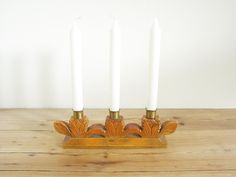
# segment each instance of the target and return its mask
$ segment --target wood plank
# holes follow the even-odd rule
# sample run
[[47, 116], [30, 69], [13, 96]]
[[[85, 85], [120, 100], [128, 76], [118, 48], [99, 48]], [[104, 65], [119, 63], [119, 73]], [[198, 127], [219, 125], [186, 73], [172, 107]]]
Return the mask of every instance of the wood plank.
[[33, 170], [66, 171], [106, 171], [110, 172], [115, 170], [118, 171], [132, 171], [134, 172], [141, 169], [146, 172], [151, 171], [155, 172], [156, 171], [187, 171], [192, 170], [196, 171], [207, 170], [236, 170], [236, 160], [235, 156], [232, 156], [232, 153], [218, 153], [214, 152], [200, 153], [196, 152], [185, 154], [185, 152], [181, 153], [177, 153], [171, 154], [172, 153], [155, 154], [151, 154], [147, 155], [145, 152], [139, 153], [127, 153], [124, 155], [118, 152], [108, 153], [109, 152], [102, 153], [98, 153], [95, 151], [89, 152], [74, 154], [51, 154], [15, 153], [1, 154], [0, 170]]
[[[236, 143], [235, 139], [236, 129], [236, 109], [222, 110], [209, 110], [163, 109], [159, 111], [163, 120], [172, 117], [179, 121], [179, 126], [177, 130], [173, 135], [167, 136], [168, 144], [168, 149], [63, 149], [61, 146], [64, 137], [56, 133], [53, 128], [52, 122], [56, 119], [68, 120], [72, 112], [70, 109], [5, 109], [0, 111], [0, 176], [95, 176], [158, 176], [179, 177], [214, 176], [218, 177], [236, 176]], [[145, 111], [141, 109], [136, 110], [121, 110], [127, 122], [139, 122]], [[91, 118], [91, 123], [98, 122], [103, 123], [108, 110], [86, 110], [86, 114]]]
[[[188, 131], [184, 131], [180, 132], [176, 139], [176, 136], [167, 149], [129, 149], [131, 150], [123, 149], [101, 149], [91, 150], [87, 149], [73, 150], [66, 150], [56, 146], [52, 143], [49, 147], [50, 143], [40, 144], [41, 141], [36, 141], [34, 146], [29, 148], [30, 152], [21, 152], [16, 147], [15, 151], [9, 152], [2, 152], [0, 155], [1, 159], [0, 164], [0, 170], [48, 170], [55, 171], [59, 169], [62, 171], [70, 170], [71, 171], [78, 171], [97, 170], [101, 167], [103, 171], [111, 171], [115, 169], [118, 171], [134, 171], [138, 169], [144, 169], [141, 171], [166, 171], [191, 170], [236, 170], [236, 151], [234, 137], [235, 131], [230, 130], [226, 131], [222, 131], [217, 135], [210, 131], [193, 131], [193, 136], [189, 136]], [[25, 139], [22, 145], [27, 148], [28, 145], [31, 145], [31, 141], [26, 141], [29, 139]], [[188, 137], [189, 137], [188, 141], [183, 141]], [[178, 137], [182, 137], [182, 142]], [[192, 137], [195, 141], [191, 142]], [[46, 159], [47, 163], [44, 163]]]
[[99, 171], [95, 172], [94, 171], [86, 172], [75, 172], [67, 171], [63, 172], [53, 171], [35, 171], [31, 170], [33, 171], [0, 171], [0, 176], [9, 177], [33, 177], [31, 176], [38, 177], [66, 177], [64, 176], [73, 177], [87, 176], [89, 177], [93, 176], [100, 177], [129, 177], [133, 176], [140, 177], [149, 177], [153, 176], [170, 177], [197, 177], [201, 176], [208, 177], [235, 177], [236, 175], [236, 171], [229, 170], [225, 171], [191, 171], [171, 172], [151, 172], [153, 171], [147, 172], [140, 171], [132, 172], [117, 171], [109, 172], [103, 172]]

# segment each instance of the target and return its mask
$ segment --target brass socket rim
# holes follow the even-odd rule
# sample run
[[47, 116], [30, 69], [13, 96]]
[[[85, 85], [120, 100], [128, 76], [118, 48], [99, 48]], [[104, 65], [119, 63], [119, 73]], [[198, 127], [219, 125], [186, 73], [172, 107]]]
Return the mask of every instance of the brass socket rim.
[[84, 114], [83, 111], [73, 111], [73, 118], [78, 119], [79, 119], [83, 118]]
[[155, 119], [157, 115], [157, 111], [155, 110], [146, 110], [146, 118], [151, 119]]
[[113, 111], [109, 110], [109, 115], [111, 119], [119, 119], [120, 117], [119, 111]]

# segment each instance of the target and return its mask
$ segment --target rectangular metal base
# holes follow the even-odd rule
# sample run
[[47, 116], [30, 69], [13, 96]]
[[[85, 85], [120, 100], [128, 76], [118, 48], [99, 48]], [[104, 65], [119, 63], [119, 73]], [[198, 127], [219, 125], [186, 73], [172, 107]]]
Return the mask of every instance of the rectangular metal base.
[[164, 148], [168, 145], [167, 144], [165, 136], [163, 136], [159, 138], [121, 138], [117, 137], [113, 138], [74, 138], [67, 136], [66, 136], [63, 143], [63, 147], [65, 148], [78, 149], [105, 148], [126, 148], [124, 149], [131, 148]]

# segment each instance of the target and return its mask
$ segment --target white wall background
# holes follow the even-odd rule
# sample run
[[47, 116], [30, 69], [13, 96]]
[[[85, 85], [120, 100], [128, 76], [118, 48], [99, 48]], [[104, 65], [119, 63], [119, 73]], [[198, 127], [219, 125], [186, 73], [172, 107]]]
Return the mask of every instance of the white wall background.
[[159, 108], [229, 108], [236, 107], [236, 1], [232, 0], [128, 0], [12, 0], [0, 0], [0, 108], [21, 107], [71, 107], [72, 102], [70, 73], [69, 32], [74, 17], [82, 16], [82, 28], [84, 43], [84, 97], [85, 107], [92, 108], [107, 108], [109, 104], [109, 32], [113, 15], [118, 19], [122, 30], [123, 39], [121, 68], [121, 106], [127, 108], [145, 108], [147, 89], [148, 45], [149, 30], [154, 16], [159, 18], [162, 31], [161, 63], [159, 89]]

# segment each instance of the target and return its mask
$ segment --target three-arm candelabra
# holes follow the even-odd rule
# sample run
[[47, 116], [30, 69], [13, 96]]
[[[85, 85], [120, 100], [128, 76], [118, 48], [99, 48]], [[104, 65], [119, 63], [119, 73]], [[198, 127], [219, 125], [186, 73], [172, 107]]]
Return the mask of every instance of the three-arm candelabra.
[[170, 120], [163, 122], [160, 121], [159, 117], [155, 111], [146, 110], [146, 115], [141, 118], [141, 124], [131, 123], [125, 124], [124, 119], [119, 113], [119, 111], [116, 112], [110, 111], [105, 121], [105, 124], [94, 124], [89, 126], [88, 123], [89, 123], [88, 118], [84, 115], [83, 111], [73, 111], [73, 115], [68, 122], [62, 121], [54, 121], [54, 127], [58, 133], [60, 133], [66, 136], [63, 143], [63, 148], [153, 148], [166, 147], [167, 143], [166, 140], [165, 135], [169, 135], [175, 131], [177, 127], [177, 122], [174, 120]]

